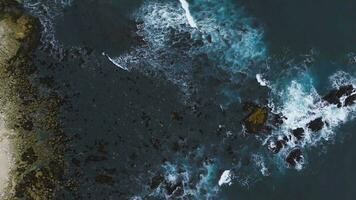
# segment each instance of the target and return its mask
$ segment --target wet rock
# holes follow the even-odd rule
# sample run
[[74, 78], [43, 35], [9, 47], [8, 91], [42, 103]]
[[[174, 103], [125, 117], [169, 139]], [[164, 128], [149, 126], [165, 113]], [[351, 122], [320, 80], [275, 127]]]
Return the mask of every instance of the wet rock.
[[288, 138], [287, 137], [283, 137], [283, 139], [278, 139], [277, 141], [273, 142], [271, 142], [271, 143], [268, 148], [269, 148], [269, 150], [276, 154], [278, 153], [284, 148], [288, 141]]
[[318, 118], [314, 120], [313, 120], [307, 124], [307, 127], [313, 131], [315, 132], [319, 131], [323, 128], [324, 124], [323, 119], [322, 121], [322, 117], [320, 117]]
[[243, 121], [243, 122], [248, 133], [252, 133], [255, 134], [261, 131], [264, 127], [266, 123], [268, 116], [268, 111], [266, 107], [263, 107], [255, 105], [249, 104], [250, 105], [245, 105], [244, 110], [248, 111], [250, 113]]
[[285, 160], [290, 167], [294, 167], [303, 160], [303, 156], [302, 151], [298, 148], [294, 149], [288, 154], [288, 155]]
[[345, 99], [344, 106], [350, 106], [354, 104], [355, 104], [356, 98], [356, 94], [352, 94], [354, 95], [349, 96]]
[[37, 161], [38, 158], [34, 151], [35, 150], [31, 147], [27, 149], [21, 156], [21, 160], [27, 163], [28, 164], [32, 164]]
[[302, 128], [299, 128], [292, 130], [293, 137], [294, 136], [299, 140], [303, 139], [305, 135], [304, 133], [305, 133], [304, 129]]
[[159, 174], [155, 176], [151, 179], [150, 188], [153, 190], [159, 187], [160, 184], [164, 181], [164, 177], [160, 174]]
[[167, 183], [165, 184], [165, 188], [167, 192], [168, 195], [176, 196], [180, 196], [184, 193], [183, 186], [183, 182], [181, 181], [177, 181], [179, 182], [171, 183]]
[[354, 89], [352, 85], [344, 85], [346, 86], [342, 86], [338, 89], [333, 90], [329, 92], [326, 96], [323, 97], [324, 100], [331, 104], [334, 104], [339, 106], [337, 107], [341, 107], [340, 97], [341, 98], [343, 96], [347, 96], [351, 95]]
[[287, 118], [281, 114], [273, 114], [272, 120], [272, 124], [276, 126], [278, 126], [284, 123], [284, 120]]

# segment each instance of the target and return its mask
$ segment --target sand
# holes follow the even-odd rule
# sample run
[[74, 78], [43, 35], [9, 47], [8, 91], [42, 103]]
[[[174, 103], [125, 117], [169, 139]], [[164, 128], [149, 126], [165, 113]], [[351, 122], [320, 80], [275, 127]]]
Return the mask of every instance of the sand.
[[11, 145], [11, 131], [6, 128], [5, 124], [4, 117], [0, 115], [0, 199], [2, 199], [5, 197], [5, 193], [10, 179], [10, 174], [14, 161]]

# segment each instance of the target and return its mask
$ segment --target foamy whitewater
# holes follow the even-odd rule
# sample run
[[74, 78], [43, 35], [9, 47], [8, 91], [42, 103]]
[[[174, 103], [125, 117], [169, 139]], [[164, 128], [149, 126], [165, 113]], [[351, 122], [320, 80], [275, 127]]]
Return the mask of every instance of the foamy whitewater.
[[180, 2], [182, 6], [182, 7], [185, 11], [186, 17], [190, 26], [193, 28], [198, 28], [198, 27], [190, 12], [189, 7], [189, 5], [187, 1], [185, 0], [180, 0]]
[[[313, 79], [306, 73], [302, 73], [301, 77], [290, 81], [283, 90], [279, 90], [275, 84], [278, 80], [268, 80], [263, 73], [255, 73], [262, 70], [260, 66], [269, 67], [265, 65], [257, 65], [266, 59], [267, 51], [263, 40], [263, 31], [259, 28], [251, 25], [254, 19], [248, 17], [242, 7], [240, 8], [228, 1], [195, 1], [189, 4], [185, 1], [181, 0], [177, 2], [147, 1], [135, 14], [136, 21], [139, 22], [137, 34], [143, 38], [146, 44], [116, 58], [108, 57], [113, 63], [125, 70], [135, 69], [145, 72], [162, 74], [169, 80], [181, 87], [183, 92], [187, 93], [195, 76], [192, 74], [195, 56], [207, 55], [203, 58], [212, 62], [214, 66], [230, 74], [231, 80], [236, 81], [234, 75], [238, 73], [251, 73], [260, 86], [271, 89], [269, 105], [273, 112], [282, 114], [285, 118], [284, 123], [269, 136], [265, 138], [260, 138], [262, 145], [273, 146], [272, 138], [281, 138], [285, 135], [290, 135], [290, 131], [297, 128], [302, 128], [306, 129], [305, 138], [300, 144], [294, 137], [288, 142], [287, 146], [272, 159], [275, 164], [283, 168], [287, 167], [284, 160], [291, 150], [296, 147], [304, 149], [317, 145], [322, 141], [330, 140], [334, 134], [334, 130], [340, 125], [354, 117], [355, 106], [338, 108], [334, 105], [330, 105], [323, 101], [313, 85]], [[248, 185], [248, 176], [232, 176], [233, 171], [227, 170], [220, 174], [210, 173], [215, 176], [209, 183], [214, 192], [208, 194], [212, 196], [216, 195], [219, 190], [219, 186], [231, 184], [235, 181]], [[270, 176], [271, 172], [269, 168], [271, 160], [263, 156], [266, 154], [254, 154], [251, 158], [262, 176]], [[164, 167], [168, 173], [165, 178], [169, 181], [173, 181], [172, 177], [181, 176], [184, 181], [188, 182], [190, 176], [194, 173], [191, 168], [184, 169], [185, 173], [178, 175], [173, 166], [169, 165]], [[311, 121], [321, 116], [327, 125], [317, 134], [312, 134], [306, 126]], [[201, 198], [199, 188], [191, 188], [184, 186], [184, 197], [192, 195], [197, 199]], [[331, 86], [337, 88], [342, 85], [336, 82], [342, 78], [340, 72], [331, 77]], [[154, 194], [170, 198], [164, 190], [157, 190]], [[304, 159], [294, 167], [299, 170], [303, 169]], [[311, 61], [310, 56], [306, 56], [306, 63]], [[203, 185], [197, 182], [196, 187]], [[201, 179], [205, 182], [209, 179]]]
[[232, 183], [231, 184], [232, 180], [232, 175], [231, 170], [225, 170], [222, 174], [218, 182], [218, 185], [221, 186], [227, 184], [227, 185], [231, 185]]
[[[305, 132], [305, 137], [302, 141], [298, 141], [297, 138], [293, 137], [288, 141], [287, 146], [278, 155], [281, 159], [286, 157], [286, 154], [292, 149], [296, 147], [306, 149], [320, 144], [321, 142], [331, 140], [335, 134], [335, 129], [350, 120], [354, 119], [356, 112], [356, 106], [347, 106], [337, 107], [337, 105], [327, 103], [326, 101], [322, 100], [322, 96], [316, 90], [313, 85], [313, 80], [308, 73], [301, 74], [299, 78], [291, 81], [283, 91], [274, 91], [271, 99], [279, 98], [281, 104], [272, 106], [275, 113], [280, 113], [285, 117], [284, 122], [279, 129], [273, 131], [272, 135], [268, 137], [264, 140], [264, 144], [271, 146], [276, 145], [269, 139], [276, 138], [281, 139], [285, 136], [289, 137], [292, 129], [303, 128]], [[339, 71], [330, 77], [330, 91], [332, 88], [337, 89], [342, 86], [349, 85], [353, 85], [354, 89], [356, 86], [356, 79], [346, 72]], [[320, 117], [321, 117], [325, 124], [321, 131], [317, 134], [311, 131], [307, 126], [309, 122]], [[298, 170], [302, 169], [304, 160], [302, 160], [296, 167]], [[346, 97], [341, 98], [342, 103]]]
[[[174, 160], [167, 161], [157, 169], [136, 176], [154, 177], [158, 174], [162, 175], [162, 180], [156, 188], [152, 189], [145, 184], [148, 182], [136, 182], [144, 188], [135, 194], [131, 199], [138, 200], [148, 197], [164, 199], [216, 199], [221, 189], [237, 183], [247, 187], [260, 177], [271, 176], [276, 172], [275, 168], [282, 171], [288, 167], [284, 159], [293, 148], [300, 148], [303, 152], [303, 158], [294, 168], [301, 171], [308, 160], [304, 151], [334, 139], [337, 128], [355, 117], [356, 105], [339, 108], [335, 105], [326, 103], [322, 98], [325, 94], [320, 94], [315, 87], [314, 79], [307, 69], [307, 64], [313, 61], [313, 53], [305, 56], [305, 61], [299, 66], [294, 66], [293, 61], [282, 61], [276, 66], [270, 66], [265, 62], [268, 58], [268, 49], [265, 41], [263, 29], [257, 25], [255, 20], [240, 6], [228, 0], [213, 1], [199, 0], [192, 1], [180, 0], [168, 1], [146, 0], [131, 17], [135, 20], [137, 27], [136, 34], [144, 41], [142, 45], [134, 47], [121, 55], [101, 54], [120, 69], [130, 72], [134, 69], [150, 76], [163, 77], [179, 87], [185, 95], [189, 95], [195, 88], [194, 82], [197, 77], [196, 68], [203, 64], [203, 69], [212, 65], [214, 69], [206, 74], [220, 80], [220, 74], [213, 74], [222, 71], [235, 90], [231, 92], [224, 84], [217, 86], [221, 93], [228, 93], [227, 97], [236, 102], [242, 102], [237, 86], [241, 83], [238, 75], [243, 74], [250, 78], [258, 87], [268, 90], [268, 106], [274, 113], [284, 115], [283, 124], [273, 129], [271, 135], [255, 136], [262, 146], [257, 150], [246, 151], [246, 156], [252, 164], [248, 166], [242, 165], [242, 158], [238, 158], [232, 163], [222, 163], [217, 154], [204, 161], [204, 153], [198, 152], [188, 152], [201, 156], [193, 157], [185, 155], [177, 155]], [[64, 8], [71, 5], [72, 1], [47, 1], [43, 3], [33, 0], [25, 0], [25, 7], [39, 18], [44, 29], [42, 37], [42, 41], [55, 53], [61, 50], [60, 42], [55, 38], [54, 19], [62, 14]], [[355, 74], [340, 71], [329, 77], [330, 81], [329, 90], [351, 84], [356, 88]], [[273, 142], [291, 134], [291, 129], [303, 128], [305, 132], [305, 138], [299, 142], [295, 137], [291, 137], [286, 146], [277, 154], [272, 154], [267, 148], [277, 145]], [[317, 133], [313, 133], [306, 127], [309, 122], [321, 116], [326, 125]], [[8, 142], [6, 138], [1, 141], [3, 148], [0, 153], [0, 159], [8, 159]], [[0, 184], [5, 181], [11, 162], [2, 162], [1, 172], [6, 174], [0, 177]], [[239, 134], [228, 131], [219, 142], [224, 149], [224, 140], [229, 140]], [[204, 70], [200, 70], [197, 75], [202, 76], [206, 75]], [[243, 148], [232, 146], [238, 151]], [[220, 105], [222, 112], [224, 107]], [[245, 88], [249, 89], [247, 84]]]
[[134, 17], [138, 23], [138, 29], [137, 34], [144, 39], [145, 45], [134, 49], [130, 52], [112, 59], [112, 63], [129, 69], [133, 68], [151, 74], [162, 74], [169, 80], [181, 87], [183, 91], [190, 86], [193, 79], [193, 70], [197, 58], [205, 55], [210, 62], [214, 63], [215, 66], [231, 74], [233, 79], [233, 74], [243, 71], [250, 70], [247, 66], [252, 66], [265, 58], [266, 54], [266, 49], [263, 40], [263, 32], [260, 28], [251, 26], [253, 20], [247, 16], [242, 8], [240, 8], [226, 0], [220, 1], [196, 1], [192, 4], [182, 0], [178, 1], [146, 1], [142, 7], [135, 13]]
[[260, 85], [265, 87], [268, 86], [268, 81], [267, 80], [263, 78], [261, 74], [256, 74], [256, 79], [257, 81]]

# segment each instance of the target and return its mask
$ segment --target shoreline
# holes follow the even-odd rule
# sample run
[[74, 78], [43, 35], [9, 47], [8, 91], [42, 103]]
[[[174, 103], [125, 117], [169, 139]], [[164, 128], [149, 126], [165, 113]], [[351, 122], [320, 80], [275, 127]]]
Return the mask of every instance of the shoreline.
[[[34, 79], [38, 78], [36, 67], [31, 61], [32, 53], [37, 47], [39, 43], [40, 27], [39, 22], [33, 17], [26, 14], [18, 1], [14, 0], [0, 0], [0, 39], [3, 43], [0, 43], [0, 164], [0, 200], [27, 199], [35, 199], [42, 200], [52, 199], [55, 195], [56, 188], [65, 186], [61, 181], [64, 171], [63, 151], [66, 138], [60, 127], [58, 117], [60, 107], [63, 103], [63, 99], [52, 88], [48, 88], [40, 84], [34, 84]], [[47, 94], [41, 94], [40, 90], [44, 88], [50, 92]]]

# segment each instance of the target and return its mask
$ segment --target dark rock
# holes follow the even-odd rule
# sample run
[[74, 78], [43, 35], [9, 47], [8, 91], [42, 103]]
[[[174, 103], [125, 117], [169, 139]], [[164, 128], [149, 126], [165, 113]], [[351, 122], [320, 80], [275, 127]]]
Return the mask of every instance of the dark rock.
[[23, 161], [28, 163], [26, 164], [32, 164], [37, 161], [38, 157], [35, 153], [33, 148], [32, 147], [28, 148], [23, 154], [22, 152], [21, 159]]
[[153, 191], [155, 189], [164, 181], [164, 177], [160, 174], [155, 176], [151, 179], [150, 187]]
[[354, 104], [355, 104], [356, 98], [356, 94], [352, 94], [354, 95], [349, 96], [345, 99], [344, 106], [350, 106]]
[[166, 183], [165, 188], [167, 192], [168, 195], [180, 196], [181, 195], [184, 193], [183, 188], [183, 182], [181, 181], [174, 183]]
[[26, 120], [28, 121], [23, 122], [21, 126], [24, 130], [28, 131], [32, 131], [34, 126], [32, 121], [30, 120]]
[[322, 121], [322, 117], [320, 117], [308, 123], [307, 126], [308, 128], [315, 132], [319, 131], [323, 128], [324, 124], [323, 119]]
[[340, 97], [347, 95], [345, 96], [351, 95], [354, 89], [352, 85], [344, 85], [346, 86], [342, 86], [338, 89], [335, 89], [331, 91], [327, 95], [323, 97], [324, 100], [331, 104], [335, 104], [336, 105], [341, 106]]
[[287, 143], [288, 142], [288, 138], [286, 137], [282, 138], [284, 139], [278, 139], [277, 141], [273, 142], [274, 145], [269, 147], [269, 150], [276, 154], [280, 152], [284, 147]]
[[272, 123], [276, 126], [283, 124], [285, 118], [286, 119], [286, 117], [285, 117], [281, 114], [273, 114]]
[[292, 133], [298, 140], [302, 140], [300, 139], [304, 138], [305, 134], [304, 133], [304, 129], [302, 128], [298, 128], [293, 130], [292, 129]]
[[297, 149], [292, 150], [288, 155], [285, 160], [288, 164], [291, 167], [295, 167], [297, 164], [298, 163], [303, 160], [303, 155], [301, 150], [297, 148]]

